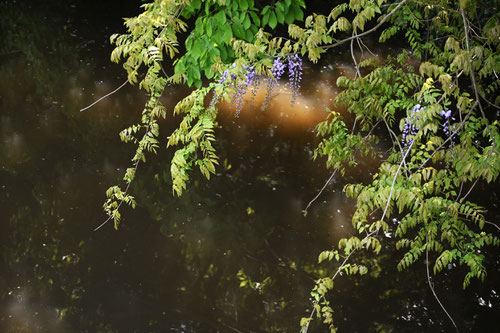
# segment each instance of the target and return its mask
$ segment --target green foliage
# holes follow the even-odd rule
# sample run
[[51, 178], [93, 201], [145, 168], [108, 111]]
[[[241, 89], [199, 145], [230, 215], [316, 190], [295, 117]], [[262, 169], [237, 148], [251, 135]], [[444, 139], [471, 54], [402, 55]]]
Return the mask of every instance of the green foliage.
[[343, 175], [345, 171], [344, 165], [356, 166], [357, 164], [354, 158], [355, 150], [360, 148], [364, 149], [365, 154], [370, 153], [369, 145], [367, 144], [362, 145], [363, 139], [358, 135], [354, 135], [349, 133], [339, 113], [331, 110], [327, 120], [318, 124], [316, 128], [318, 136], [325, 137], [318, 145], [314, 152], [313, 158], [315, 158], [327, 156], [326, 167], [339, 169]]
[[[355, 78], [339, 77], [336, 85], [343, 90], [335, 99], [335, 106], [345, 105], [355, 122], [350, 130], [339, 113], [330, 110], [327, 120], [317, 125], [317, 132], [321, 139], [313, 158], [326, 157], [326, 166], [344, 173], [347, 167], [356, 167], [359, 156], [375, 158], [375, 145], [380, 137], [389, 137], [392, 144], [369, 183], [347, 184], [344, 189], [347, 196], [356, 200], [356, 209], [351, 220], [357, 234], [340, 241], [336, 250], [321, 252], [318, 262], [340, 262], [335, 276], [319, 277], [312, 292], [313, 308], [311, 316], [301, 320], [302, 331], [306, 332], [315, 314], [334, 332], [333, 311], [329, 293], [338, 275], [367, 274], [367, 267], [353, 261], [359, 251], [368, 250], [378, 255], [382, 248], [379, 232], [393, 232], [398, 239], [395, 250], [402, 251], [398, 269], [406, 269], [425, 256], [437, 275], [453, 262], [468, 267], [463, 284], [467, 288], [472, 278], [484, 279], [486, 275], [483, 247], [500, 245], [499, 237], [485, 230], [487, 210], [467, 198], [479, 181], [485, 184], [495, 181], [500, 173], [500, 137], [498, 120], [493, 120], [491, 109], [498, 108], [500, 20], [487, 6], [477, 6], [475, 1], [448, 2], [427, 0], [419, 1], [354, 0], [336, 5], [327, 16], [317, 13], [303, 18], [303, 1], [282, 0], [259, 8], [253, 0], [201, 1], [158, 0], [143, 6], [144, 12], [137, 17], [126, 20], [127, 34], [113, 36], [111, 40], [117, 46], [112, 54], [112, 61], [123, 61], [130, 83], [136, 83], [150, 95], [139, 124], [131, 126], [120, 134], [123, 141], [137, 144], [137, 151], [133, 158], [134, 168], [128, 169], [125, 180], [130, 186], [139, 162], [145, 160], [145, 151], [157, 152], [159, 129], [157, 120], [167, 114], [159, 99], [167, 84], [187, 84], [198, 88], [176, 105], [174, 114], [182, 118], [178, 127], [168, 137], [168, 147], [177, 147], [170, 166], [174, 193], [180, 195], [187, 189], [190, 171], [197, 167], [208, 180], [219, 162], [214, 146], [217, 103], [206, 106], [205, 99], [212, 93], [226, 101], [235, 90], [230, 86], [215, 83], [226, 73], [230, 82], [242, 84], [244, 66], [254, 65], [259, 75], [269, 76], [274, 58], [300, 54], [316, 64], [323, 53], [347, 42], [356, 43], [363, 52], [363, 38], [367, 37], [384, 42], [396, 37], [406, 39], [407, 47], [395, 59], [357, 58], [357, 54], [351, 50], [356, 73]], [[133, 198], [116, 186], [109, 190], [105, 209], [117, 225], [120, 217], [118, 209], [122, 202], [135, 205]], [[173, 60], [172, 76], [167, 77], [162, 67], [166, 57]], [[255, 285], [241, 270], [238, 276], [243, 287]], [[278, 24], [288, 25], [288, 36], [280, 36], [274, 31]], [[179, 33], [184, 33], [186, 52], [179, 56]], [[181, 18], [196, 19], [191, 29]]]
[[302, 0], [289, 0], [275, 2], [262, 8], [258, 8], [253, 0], [217, 1], [205, 1], [195, 0], [184, 10], [182, 16], [187, 19], [196, 17], [195, 27], [189, 34], [185, 41], [186, 53], [179, 58], [175, 60], [175, 73], [183, 78], [183, 82], [200, 88], [202, 84], [202, 72], [209, 80], [217, 74], [212, 70], [215, 63], [232, 63], [236, 58], [235, 52], [231, 46], [231, 40], [235, 39], [249, 43], [254, 43], [259, 29], [267, 27], [275, 29], [278, 24], [291, 23], [304, 17], [301, 8], [305, 6]]

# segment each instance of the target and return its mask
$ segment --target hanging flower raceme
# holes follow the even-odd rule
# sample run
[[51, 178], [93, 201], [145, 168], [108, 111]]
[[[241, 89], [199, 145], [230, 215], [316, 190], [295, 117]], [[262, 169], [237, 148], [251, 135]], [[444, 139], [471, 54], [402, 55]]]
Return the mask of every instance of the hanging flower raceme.
[[302, 59], [296, 54], [289, 57], [288, 61], [289, 71], [289, 77], [290, 87], [292, 91], [292, 96], [291, 105], [295, 105], [294, 104], [298, 95], [298, 92], [300, 88], [300, 84], [302, 77]]
[[280, 58], [276, 58], [273, 63], [273, 67], [270, 70], [272, 77], [268, 78], [267, 84], [267, 88], [266, 97], [263, 107], [263, 109], [267, 108], [269, 102], [276, 87], [277, 83], [285, 71], [286, 65], [282, 62]]
[[406, 118], [404, 126], [402, 133], [402, 140], [405, 147], [408, 145], [411, 140], [408, 140], [408, 136], [415, 136], [418, 132], [419, 128], [416, 125], [416, 121], [418, 118], [420, 110], [421, 111], [425, 110], [425, 107], [423, 107], [419, 104], [416, 104], [412, 109], [410, 115]]
[[[244, 64], [242, 72], [239, 76], [229, 70], [225, 70], [217, 83], [217, 87], [222, 86], [223, 88], [231, 86], [236, 90], [232, 98], [232, 103], [234, 103], [236, 108], [235, 117], [239, 116], [243, 106], [244, 98], [249, 88], [251, 88], [252, 95], [250, 99], [250, 103], [254, 100], [261, 83], [262, 77], [256, 73], [255, 67], [252, 65], [248, 66]], [[292, 92], [292, 96], [291, 105], [295, 103], [300, 88], [300, 84], [302, 77], [302, 59], [296, 54], [288, 57], [288, 64], [290, 85]], [[271, 76], [267, 78], [266, 97], [262, 109], [266, 109], [279, 81], [285, 72], [287, 66], [279, 56], [274, 60], [272, 68], [270, 70]], [[209, 107], [214, 107], [221, 98], [214, 90], [214, 95]], [[231, 68], [235, 67], [234, 63]], [[228, 81], [228, 74], [230, 78]]]
[[[446, 111], [442, 110], [440, 115], [442, 116], [445, 121], [442, 125], [443, 131], [446, 136], [449, 137], [451, 136], [451, 132], [452, 128], [450, 125], [450, 121], [454, 121], [455, 119], [452, 115], [452, 114], [451, 110]], [[450, 141], [449, 147], [452, 148], [454, 147], [454, 142], [450, 137]]]
[[236, 85], [236, 91], [233, 97], [233, 103], [236, 103], [236, 111], [235, 116], [238, 117], [242, 109], [243, 105], [243, 100], [249, 87], [255, 85], [257, 79], [257, 75], [254, 66], [247, 66], [243, 66], [244, 75], [244, 79], [237, 84]]
[[442, 116], [445, 121], [442, 126], [443, 130], [443, 132], [447, 135], [445, 136], [450, 136], [450, 120], [454, 121], [455, 119], [451, 114], [451, 110], [446, 111], [442, 110], [440, 115]]

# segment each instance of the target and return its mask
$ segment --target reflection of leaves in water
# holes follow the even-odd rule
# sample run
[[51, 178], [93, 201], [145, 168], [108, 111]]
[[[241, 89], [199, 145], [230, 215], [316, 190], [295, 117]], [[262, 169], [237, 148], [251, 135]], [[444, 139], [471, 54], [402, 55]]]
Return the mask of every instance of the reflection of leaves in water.
[[16, 1], [3, 1], [0, 5], [0, 31], [3, 31], [0, 49], [0, 59], [5, 60], [12, 59], [23, 60], [26, 70], [31, 73], [37, 88], [49, 96], [53, 91], [54, 83], [59, 82], [65, 77], [65, 73], [60, 70], [71, 64], [76, 65], [77, 60], [70, 31], [72, 23], [66, 17], [54, 13], [71, 13], [70, 3], [53, 1], [33, 2], [24, 3], [22, 11]]
[[6, 305], [8, 313], [11, 319], [6, 322], [9, 327], [22, 327], [27, 331], [34, 331], [38, 329], [48, 330], [56, 332], [64, 330], [65, 325], [63, 317], [81, 312], [76, 305], [83, 294], [82, 282], [76, 268], [80, 259], [78, 254], [84, 243], [76, 244], [68, 243], [65, 236], [61, 235], [64, 219], [59, 218], [56, 212], [55, 202], [48, 202], [40, 207], [41, 212], [34, 212], [27, 206], [18, 209], [17, 213], [9, 219], [9, 234], [8, 241], [2, 244], [3, 258], [7, 266], [6, 287], [1, 295], [1, 303]]

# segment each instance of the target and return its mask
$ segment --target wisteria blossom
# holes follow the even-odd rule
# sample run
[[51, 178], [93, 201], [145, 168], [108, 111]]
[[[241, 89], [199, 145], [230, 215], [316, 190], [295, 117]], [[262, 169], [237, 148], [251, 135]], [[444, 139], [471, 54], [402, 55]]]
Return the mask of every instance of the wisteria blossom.
[[416, 104], [412, 109], [410, 114], [406, 119], [404, 127], [402, 133], [402, 138], [404, 146], [405, 146], [409, 145], [408, 136], [415, 136], [418, 132], [419, 128], [415, 124], [418, 117], [419, 112], [425, 110], [425, 107], [423, 107], [419, 104]]
[[300, 84], [302, 77], [302, 59], [296, 54], [289, 57], [289, 73], [290, 87], [292, 91], [292, 98], [291, 103], [293, 106], [295, 102], [298, 95], [298, 92], [300, 88]]
[[286, 65], [282, 62], [280, 58], [276, 58], [273, 63], [273, 67], [270, 70], [272, 77], [268, 79], [267, 83], [267, 87], [266, 98], [263, 107], [263, 109], [267, 108], [267, 107], [278, 82], [285, 71]]
[[[255, 97], [262, 81], [262, 77], [256, 73], [254, 65], [243, 65], [243, 75], [239, 77], [235, 74], [229, 72], [229, 70], [224, 71], [221, 77], [217, 82], [217, 86], [222, 86], [224, 87], [232, 85], [235, 90], [232, 100], [236, 107], [235, 117], [239, 116], [243, 106], [244, 98], [249, 88], [251, 88], [252, 95], [250, 100], [250, 104]], [[302, 59], [296, 54], [288, 57], [288, 67], [290, 86], [292, 93], [291, 105], [295, 103], [300, 88], [300, 84], [302, 77]], [[279, 57], [274, 60], [273, 65], [270, 70], [271, 76], [267, 78], [266, 97], [262, 108], [266, 109], [278, 82], [286, 71], [287, 64]], [[209, 107], [214, 107], [221, 98], [214, 90], [214, 95]], [[230, 75], [230, 82], [228, 82], [228, 75]], [[234, 63], [231, 68], [235, 67]]]
[[446, 136], [449, 136], [451, 134], [450, 131], [450, 120], [454, 121], [456, 119], [450, 114], [452, 114], [451, 110], [446, 111], [442, 110], [440, 115], [444, 118], [445, 121], [442, 126], [444, 134], [445, 132]]

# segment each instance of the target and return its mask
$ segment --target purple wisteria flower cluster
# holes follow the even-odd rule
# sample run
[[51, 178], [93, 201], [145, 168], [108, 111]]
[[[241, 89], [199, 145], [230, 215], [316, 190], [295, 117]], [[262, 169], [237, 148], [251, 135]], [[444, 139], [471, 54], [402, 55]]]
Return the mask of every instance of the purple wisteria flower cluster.
[[412, 108], [411, 113], [406, 119], [402, 134], [402, 140], [405, 146], [409, 145], [408, 136], [413, 136], [417, 134], [419, 129], [415, 124], [416, 121], [418, 117], [419, 112], [425, 110], [425, 107], [423, 107], [419, 104], [417, 104]]
[[300, 88], [300, 84], [302, 77], [302, 59], [296, 54], [289, 57], [288, 62], [289, 69], [289, 73], [290, 87], [292, 91], [292, 97], [291, 104], [294, 105]]
[[[238, 117], [242, 109], [244, 97], [250, 86], [252, 95], [250, 100], [250, 104], [254, 100], [263, 78], [256, 73], [254, 66], [243, 66], [243, 77], [238, 79], [237, 75], [232, 73], [230, 75], [231, 80], [228, 83], [228, 78], [229, 70], [224, 71], [217, 83], [218, 86], [226, 87], [230, 85], [234, 86], [235, 92], [232, 98], [232, 102], [236, 104], [236, 111], [235, 116]], [[296, 54], [288, 57], [288, 64], [290, 85], [292, 92], [292, 98], [291, 105], [295, 103], [300, 88], [300, 84], [302, 77], [302, 59]], [[283, 62], [281, 58], [276, 58], [270, 71], [273, 77], [267, 78], [266, 97], [262, 109], [266, 109], [278, 82], [285, 72], [287, 65]], [[221, 96], [214, 91], [214, 95], [210, 103], [210, 107], [215, 107]], [[234, 63], [231, 68], [234, 68]]]
[[274, 77], [268, 78], [267, 87], [266, 98], [262, 109], [266, 109], [267, 107], [278, 82], [285, 71], [286, 65], [282, 62], [280, 58], [276, 58], [273, 63], [273, 67], [269, 70], [273, 76]]
[[454, 121], [456, 119], [450, 114], [452, 113], [451, 110], [446, 111], [442, 110], [440, 115], [442, 116], [445, 121], [442, 126], [444, 134], [445, 132], [446, 136], [449, 136], [451, 134], [450, 131], [450, 120]]
[[[452, 129], [450, 125], [450, 122], [455, 120], [455, 119], [452, 115], [452, 114], [451, 110], [446, 111], [442, 110], [440, 115], [442, 116], [445, 121], [442, 125], [443, 131], [446, 136], [450, 137]], [[450, 138], [450, 143], [448, 147], [453, 148], [455, 144], [455, 142]]]

